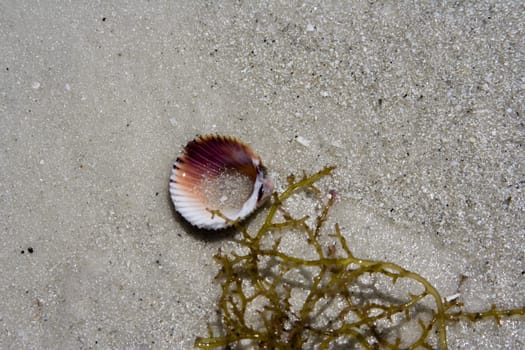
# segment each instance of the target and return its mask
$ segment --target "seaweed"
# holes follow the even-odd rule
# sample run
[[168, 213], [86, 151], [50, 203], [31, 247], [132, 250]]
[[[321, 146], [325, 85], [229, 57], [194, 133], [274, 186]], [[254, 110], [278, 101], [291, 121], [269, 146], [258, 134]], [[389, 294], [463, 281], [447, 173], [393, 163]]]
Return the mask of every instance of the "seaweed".
[[[334, 167], [327, 167], [310, 176], [305, 174], [298, 180], [293, 176], [288, 177], [288, 187], [280, 194], [275, 193], [264, 222], [254, 234], [249, 233], [247, 227], [237, 222], [231, 223], [241, 232], [236, 239], [238, 246], [229, 254], [219, 250], [215, 258], [221, 268], [216, 278], [221, 283], [221, 292], [217, 306], [217, 322], [208, 324], [208, 337], [197, 337], [194, 346], [201, 349], [226, 348], [290, 349], [346, 349], [350, 348], [365, 349], [447, 349], [447, 323], [465, 320], [474, 322], [492, 318], [499, 324], [500, 318], [525, 315], [525, 308], [502, 310], [493, 305], [484, 312], [465, 312], [456, 297], [443, 298], [435, 287], [422, 276], [390, 262], [360, 259], [353, 255], [338, 224], [329, 229], [325, 227], [336, 196], [334, 190], [324, 193], [315, 186], [316, 182], [332, 173]], [[286, 200], [301, 193], [318, 204], [315, 217], [305, 216], [296, 218], [285, 209]], [[284, 242], [297, 235], [302, 236], [302, 241], [311, 252], [294, 255], [294, 246]]]

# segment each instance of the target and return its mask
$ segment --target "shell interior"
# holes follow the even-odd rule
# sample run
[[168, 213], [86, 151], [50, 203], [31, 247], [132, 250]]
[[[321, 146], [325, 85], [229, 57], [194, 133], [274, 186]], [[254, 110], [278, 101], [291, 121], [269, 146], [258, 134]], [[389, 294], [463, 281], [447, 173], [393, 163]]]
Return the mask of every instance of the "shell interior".
[[214, 215], [213, 211], [217, 211], [232, 221], [243, 219], [255, 210], [273, 191], [273, 184], [267, 176], [259, 158], [248, 146], [234, 138], [216, 135], [200, 136], [187, 144], [184, 150], [183, 155], [176, 160], [170, 180], [170, 194], [176, 210], [187, 220], [192, 224], [198, 227], [208, 229], [220, 229], [229, 226], [228, 221], [218, 215]]

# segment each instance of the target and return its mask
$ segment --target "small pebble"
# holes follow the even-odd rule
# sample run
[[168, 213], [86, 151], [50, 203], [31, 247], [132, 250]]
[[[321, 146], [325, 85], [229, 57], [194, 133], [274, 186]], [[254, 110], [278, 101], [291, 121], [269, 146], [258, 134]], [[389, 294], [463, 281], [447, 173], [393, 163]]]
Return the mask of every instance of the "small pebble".
[[297, 136], [295, 139], [298, 143], [306, 147], [310, 147], [309, 146], [311, 142], [310, 140], [306, 139], [305, 138], [301, 136]]
[[446, 302], [450, 302], [455, 300], [459, 298], [461, 295], [460, 293], [456, 293], [456, 294], [451, 295], [444, 298]]

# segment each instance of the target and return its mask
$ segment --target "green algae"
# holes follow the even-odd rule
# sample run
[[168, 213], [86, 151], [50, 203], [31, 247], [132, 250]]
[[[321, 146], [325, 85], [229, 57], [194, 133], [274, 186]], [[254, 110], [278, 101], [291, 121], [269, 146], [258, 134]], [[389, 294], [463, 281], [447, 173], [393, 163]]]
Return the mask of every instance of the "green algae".
[[[525, 316], [525, 308], [502, 310], [493, 305], [483, 312], [466, 312], [457, 300], [444, 299], [435, 287], [422, 276], [390, 262], [360, 259], [354, 256], [337, 224], [331, 229], [325, 227], [336, 196], [321, 192], [314, 184], [334, 171], [332, 167], [327, 167], [317, 173], [297, 180], [292, 175], [288, 179], [288, 187], [280, 194], [275, 194], [264, 222], [256, 232], [250, 234], [247, 227], [237, 222], [232, 223], [240, 232], [237, 249], [229, 254], [221, 251], [214, 257], [221, 267], [216, 279], [221, 283], [221, 293], [217, 306], [218, 323], [208, 325], [208, 336], [196, 338], [195, 347], [202, 349], [226, 348], [291, 349], [338, 349], [342, 348], [369, 349], [447, 349], [447, 323], [463, 321], [474, 322], [492, 318], [499, 322], [502, 317]], [[296, 218], [284, 209], [287, 199], [302, 192], [306, 193], [318, 203], [316, 217], [305, 216]], [[300, 235], [310, 252], [308, 256], [299, 256], [284, 243], [289, 235]]]

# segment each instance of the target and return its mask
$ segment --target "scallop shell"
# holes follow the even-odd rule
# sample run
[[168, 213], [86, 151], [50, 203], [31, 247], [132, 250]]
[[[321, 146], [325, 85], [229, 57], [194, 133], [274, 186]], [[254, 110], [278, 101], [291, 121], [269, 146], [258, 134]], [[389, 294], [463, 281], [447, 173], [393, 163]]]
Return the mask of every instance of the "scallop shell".
[[170, 194], [176, 210], [192, 225], [205, 229], [221, 229], [230, 226], [232, 221], [242, 220], [248, 216], [268, 198], [273, 191], [273, 182], [268, 176], [259, 156], [252, 151], [250, 147], [233, 137], [214, 135], [207, 135], [198, 137], [186, 145], [181, 156], [175, 161], [170, 179]]

